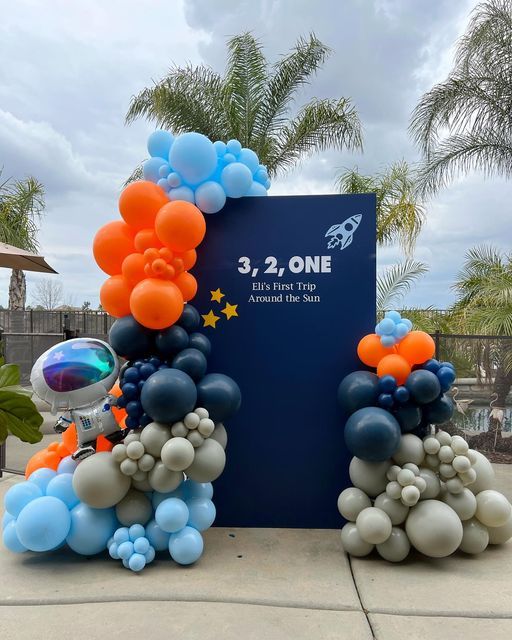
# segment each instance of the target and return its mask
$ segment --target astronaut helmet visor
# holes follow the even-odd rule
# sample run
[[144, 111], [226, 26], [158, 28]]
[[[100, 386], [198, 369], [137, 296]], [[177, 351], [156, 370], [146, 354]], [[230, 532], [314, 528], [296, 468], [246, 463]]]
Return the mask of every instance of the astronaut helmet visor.
[[67, 392], [85, 388], [103, 380], [113, 373], [116, 366], [115, 358], [107, 346], [100, 341], [86, 338], [81, 338], [60, 343], [48, 351], [42, 366], [42, 370], [45, 381], [50, 389], [57, 392]]

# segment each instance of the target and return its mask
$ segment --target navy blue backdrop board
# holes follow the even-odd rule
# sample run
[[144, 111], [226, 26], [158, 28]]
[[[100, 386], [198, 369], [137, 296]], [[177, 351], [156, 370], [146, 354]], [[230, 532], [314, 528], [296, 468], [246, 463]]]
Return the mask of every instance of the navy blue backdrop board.
[[198, 250], [198, 261], [192, 271], [199, 281], [199, 290], [193, 304], [216, 325], [201, 328], [213, 343], [208, 372], [220, 372], [235, 378], [242, 391], [242, 407], [236, 416], [225, 423], [228, 434], [227, 463], [223, 475], [215, 482], [216, 526], [337, 528], [342, 521], [335, 504], [340, 491], [349, 484], [348, 465], [351, 457], [344, 444], [342, 416], [336, 401], [337, 386], [345, 374], [362, 367], [355, 352], [359, 339], [375, 327], [375, 196], [367, 195], [345, 195], [256, 197], [232, 200], [218, 214], [207, 216], [207, 235]]

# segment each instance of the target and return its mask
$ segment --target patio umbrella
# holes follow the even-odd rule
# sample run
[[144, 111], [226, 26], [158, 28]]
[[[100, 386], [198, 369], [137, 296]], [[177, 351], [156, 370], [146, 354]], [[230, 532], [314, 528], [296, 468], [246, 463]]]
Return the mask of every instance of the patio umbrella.
[[58, 273], [47, 263], [43, 257], [2, 242], [0, 242], [0, 267], [29, 271], [48, 273]]

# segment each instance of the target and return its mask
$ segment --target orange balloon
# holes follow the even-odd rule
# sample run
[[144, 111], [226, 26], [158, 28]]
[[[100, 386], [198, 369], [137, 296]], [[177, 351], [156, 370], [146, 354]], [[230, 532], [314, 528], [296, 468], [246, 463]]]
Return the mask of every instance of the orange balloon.
[[135, 236], [134, 245], [137, 250], [143, 253], [146, 249], [155, 247], [158, 248], [162, 247], [162, 243], [156, 234], [154, 228], [149, 228], [140, 230]]
[[144, 270], [145, 263], [146, 264], [144, 256], [140, 253], [132, 253], [125, 258], [122, 264], [121, 271], [122, 274], [128, 283], [132, 285], [136, 284], [146, 277]]
[[396, 353], [396, 347], [391, 347], [389, 348], [382, 346], [379, 335], [374, 334], [368, 334], [361, 339], [357, 348], [357, 354], [361, 361], [368, 366], [375, 367], [377, 366], [382, 358], [388, 355]]
[[75, 424], [73, 422], [66, 430], [62, 435], [62, 444], [66, 447], [68, 451], [68, 455], [72, 454], [77, 449], [78, 445], [77, 435], [76, 428]]
[[121, 275], [115, 275], [106, 280], [103, 284], [100, 290], [100, 301], [102, 306], [106, 312], [115, 317], [122, 317], [130, 314], [130, 297], [132, 288], [128, 281]]
[[184, 303], [183, 296], [179, 288], [171, 281], [152, 278], [147, 278], [136, 285], [131, 294], [130, 299], [131, 312], [136, 320], [145, 327], [153, 329], [162, 329], [173, 325], [181, 315]]
[[412, 365], [421, 364], [434, 357], [435, 351], [435, 343], [432, 337], [428, 334], [422, 331], [412, 331], [406, 335], [398, 345], [398, 353], [402, 356]]
[[200, 210], [194, 205], [188, 202], [176, 200], [169, 203], [162, 207], [156, 216], [155, 225], [155, 230], [158, 236], [163, 243], [172, 250], [182, 252], [193, 249], [200, 244], [204, 237], [206, 232], [206, 224], [204, 216]]
[[93, 241], [93, 252], [95, 260], [98, 265], [103, 271], [109, 275], [119, 274], [121, 271], [121, 265], [126, 256], [135, 250], [134, 243], [134, 232], [124, 221], [113, 221], [100, 228], [96, 234]]
[[40, 468], [49, 468], [56, 471], [59, 464], [62, 458], [61, 458], [56, 451], [50, 451], [46, 448], [35, 453], [29, 460], [26, 466], [25, 473], [25, 477], [28, 478], [35, 471]]
[[383, 357], [380, 361], [377, 367], [377, 374], [380, 378], [385, 375], [392, 375], [396, 380], [397, 384], [401, 385], [404, 384], [411, 371], [411, 367], [407, 360], [401, 356], [396, 354], [391, 354]]
[[104, 436], [100, 434], [96, 440], [96, 452], [111, 451], [113, 448], [113, 444]]
[[157, 185], [152, 182], [143, 180], [134, 182], [128, 185], [122, 192], [119, 199], [119, 210], [124, 220], [132, 227], [137, 230], [151, 228], [154, 224], [155, 218], [160, 208], [164, 206], [169, 201], [164, 191]]
[[180, 258], [183, 262], [184, 268], [187, 271], [191, 269], [195, 264], [197, 260], [197, 254], [194, 248], [190, 250], [185, 252], [175, 257]]
[[66, 446], [61, 441], [61, 444], [60, 442], [56, 451], [58, 455], [62, 458], [69, 456], [69, 453]]
[[184, 301], [187, 302], [192, 299], [196, 296], [198, 286], [196, 278], [188, 272], [183, 272], [174, 279], [174, 283], [178, 286], [183, 296]]

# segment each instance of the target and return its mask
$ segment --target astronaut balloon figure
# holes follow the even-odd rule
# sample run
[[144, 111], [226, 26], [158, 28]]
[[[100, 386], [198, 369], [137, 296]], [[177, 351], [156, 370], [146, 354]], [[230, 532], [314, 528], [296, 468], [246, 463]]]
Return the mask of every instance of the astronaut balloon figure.
[[88, 338], [76, 338], [58, 344], [49, 349], [39, 357], [32, 369], [30, 380], [35, 394], [50, 404], [52, 413], [62, 412], [53, 429], [58, 433], [63, 433], [73, 422], [76, 426], [78, 447], [71, 457], [78, 461], [96, 452], [96, 440], [99, 435], [104, 435], [113, 443], [121, 441], [123, 433], [112, 411], [112, 406], [116, 405], [116, 398], [108, 393], [116, 381], [119, 371], [119, 362], [115, 353], [108, 344], [98, 339]]

